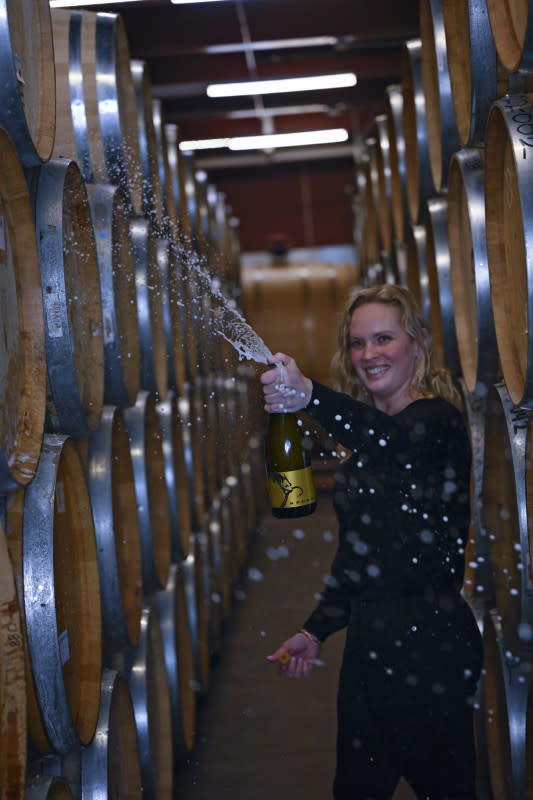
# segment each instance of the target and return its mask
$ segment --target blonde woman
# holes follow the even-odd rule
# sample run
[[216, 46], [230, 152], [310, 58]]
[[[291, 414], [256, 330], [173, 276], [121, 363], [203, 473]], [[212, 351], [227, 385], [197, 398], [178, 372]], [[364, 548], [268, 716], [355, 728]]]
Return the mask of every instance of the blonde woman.
[[336, 471], [333, 498], [339, 524], [339, 545], [320, 601], [302, 628], [269, 657], [287, 677], [309, 676], [323, 642], [333, 633], [346, 627], [346, 640], [338, 692], [337, 766], [333, 790], [334, 800], [390, 800], [402, 775], [422, 800], [475, 800], [475, 762], [472, 701], [482, 664], [481, 637], [470, 608], [460, 594], [470, 516], [469, 493], [471, 458], [469, 440], [458, 405], [458, 396], [448, 372], [435, 362], [430, 333], [408, 290], [389, 284], [356, 291], [351, 297], [339, 333], [339, 347], [334, 361], [336, 378], [344, 392], [332, 391], [303, 375], [292, 357], [278, 352], [271, 361], [284, 365], [261, 375], [266, 412], [305, 410], [353, 454]]

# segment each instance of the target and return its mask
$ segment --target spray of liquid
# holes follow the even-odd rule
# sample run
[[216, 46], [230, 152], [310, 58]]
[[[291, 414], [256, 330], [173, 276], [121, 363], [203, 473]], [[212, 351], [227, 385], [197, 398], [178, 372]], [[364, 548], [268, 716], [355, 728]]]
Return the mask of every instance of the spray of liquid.
[[180, 244], [181, 262], [189, 272], [195, 276], [202, 294], [208, 294], [210, 301], [207, 312], [214, 331], [228, 341], [237, 350], [240, 360], [244, 358], [266, 364], [272, 355], [270, 350], [259, 335], [249, 324], [238, 310], [233, 300], [226, 297], [221, 290], [219, 279], [210, 273], [193, 250]]

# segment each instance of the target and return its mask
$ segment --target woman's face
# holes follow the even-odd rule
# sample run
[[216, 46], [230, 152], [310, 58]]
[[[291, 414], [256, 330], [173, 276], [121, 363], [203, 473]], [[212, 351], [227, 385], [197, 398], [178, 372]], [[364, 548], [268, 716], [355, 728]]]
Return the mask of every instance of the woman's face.
[[410, 390], [419, 348], [417, 342], [408, 335], [401, 325], [401, 311], [395, 304], [372, 302], [359, 306], [352, 314], [350, 327], [351, 361], [358, 376], [373, 397], [376, 407], [392, 413], [400, 410], [413, 400]]

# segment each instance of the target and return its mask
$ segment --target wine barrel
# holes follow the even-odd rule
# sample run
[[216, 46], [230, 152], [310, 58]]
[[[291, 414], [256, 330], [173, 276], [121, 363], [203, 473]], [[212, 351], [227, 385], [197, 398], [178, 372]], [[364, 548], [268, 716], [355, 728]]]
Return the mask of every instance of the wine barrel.
[[529, 414], [514, 408], [506, 386], [501, 382], [488, 394], [485, 436], [485, 452], [481, 510], [483, 523], [489, 542], [491, 569], [496, 607], [501, 618], [501, 625], [506, 648], [515, 654], [533, 642], [533, 601], [531, 597], [532, 581], [529, 569], [530, 547], [528, 528], [528, 515], [532, 512], [527, 503], [526, 480], [526, 454], [528, 447]]
[[449, 74], [446, 37], [443, 10], [443, 0], [420, 0], [420, 26], [422, 46], [422, 80], [424, 91], [430, 163], [434, 185], [438, 193], [445, 191], [447, 186], [449, 160], [451, 155], [461, 146], [456, 121]]
[[530, 273], [533, 265], [533, 251], [530, 233], [533, 222], [533, 207], [530, 188], [533, 177], [533, 160], [529, 152], [533, 142], [533, 108], [531, 95], [510, 95], [492, 104], [487, 126], [485, 170], [485, 202], [487, 246], [493, 313], [503, 378], [515, 405], [533, 405], [533, 336], [528, 332], [533, 330], [533, 308], [529, 298]]
[[129, 213], [141, 214], [142, 208], [142, 177], [134, 83], [131, 72], [129, 47], [122, 19], [119, 15], [104, 12], [76, 11], [71, 12], [53, 9], [51, 13], [58, 74], [56, 89], [58, 106], [57, 131], [54, 154], [77, 159], [85, 181], [89, 183], [109, 183], [122, 186]]
[[490, 22], [494, 37], [495, 45], [499, 59], [508, 71], [512, 72], [520, 68], [530, 70], [533, 66], [533, 40], [532, 11], [529, 0], [507, 0], [503, 2], [499, 0], [487, 0], [487, 5]]
[[[13, 142], [20, 160], [25, 167], [37, 166], [51, 158], [56, 126], [54, 50], [49, 5], [48, 0], [30, 0], [30, 2], [18, 3], [2, 0], [0, 16], [0, 73], [2, 77], [2, 87], [0, 91], [0, 125], [8, 134]], [[7, 162], [2, 158], [3, 166]]]
[[391, 255], [393, 238], [392, 203], [391, 149], [387, 125], [387, 118], [386, 114], [379, 114], [374, 120], [376, 147], [375, 156], [376, 160], [377, 180], [378, 219], [383, 250], [387, 255]]
[[36, 236], [31, 205], [22, 168], [13, 145], [5, 131], [0, 128], [0, 241], [0, 316], [1, 323], [0, 353], [0, 491], [5, 492], [28, 483], [33, 478], [39, 457], [45, 417], [46, 389], [46, 364], [43, 303]]
[[500, 370], [490, 292], [490, 284], [485, 221], [485, 170], [483, 152], [477, 149], [470, 148], [459, 151], [453, 155], [450, 164], [448, 192], [448, 226], [451, 282], [457, 342], [463, 377], [469, 391], [480, 396], [486, 395], [489, 389], [498, 379]]
[[403, 101], [403, 129], [405, 146], [407, 199], [410, 219], [413, 224], [422, 224], [426, 200], [435, 195], [436, 191], [431, 168], [428, 132], [426, 117], [426, 103], [422, 79], [422, 43], [420, 39], [413, 39], [405, 42], [403, 46], [400, 66], [402, 79]]
[[205, 250], [199, 215], [198, 196], [197, 182], [195, 176], [195, 161], [193, 153], [189, 152], [183, 152], [183, 165], [185, 180], [185, 194], [186, 202], [191, 229], [191, 239], [188, 244], [189, 248], [200, 256], [204, 254]]
[[472, 454], [472, 464], [470, 486], [470, 500], [471, 512], [468, 539], [465, 548], [465, 572], [462, 590], [465, 597], [472, 601], [475, 610], [478, 603], [491, 607], [495, 606], [490, 567], [490, 555], [488, 537], [482, 521], [482, 497], [484, 474], [487, 401], [486, 395], [478, 396], [469, 391], [463, 378], [457, 382], [462, 395], [465, 413], [464, 417], [467, 424]]
[[185, 363], [183, 359], [181, 317], [178, 305], [179, 299], [177, 291], [175, 252], [169, 239], [157, 236], [155, 245], [156, 249], [156, 257], [159, 273], [164, 333], [166, 346], [167, 374], [167, 388], [174, 391], [182, 391], [185, 381]]
[[406, 162], [405, 141], [403, 127], [403, 90], [401, 85], [392, 84], [386, 88], [387, 127], [390, 150], [391, 193], [392, 216], [394, 235], [395, 240], [401, 243], [405, 242], [405, 237], [409, 216], [407, 201], [406, 168]]
[[487, 6], [487, 0], [452, 0], [443, 4], [443, 14], [450, 85], [458, 132], [461, 146], [482, 147], [485, 141], [485, 132], [488, 115], [492, 102], [506, 93], [507, 89], [506, 82], [498, 67], [498, 61]]
[[164, 644], [154, 599], [143, 608], [141, 623], [141, 633], [138, 646], [127, 666], [127, 677], [132, 699], [137, 731], [142, 788], [142, 795], [145, 800], [172, 800], [173, 778], [172, 727], [171, 701], [165, 663]]
[[104, 403], [124, 408], [133, 405], [140, 387], [140, 355], [138, 317], [136, 311], [137, 298], [135, 276], [135, 266], [132, 254], [126, 206], [121, 188], [110, 185], [96, 184], [87, 186], [91, 215], [95, 237], [102, 310], [104, 353]]
[[86, 188], [76, 162], [69, 159], [55, 158], [41, 167], [35, 191], [36, 217], [35, 223], [38, 241], [45, 322], [46, 356], [49, 390], [47, 405], [47, 428], [51, 431], [65, 433], [75, 437], [83, 436], [98, 427], [103, 405], [104, 381], [104, 348], [101, 298], [95, 240]]
[[156, 407], [159, 418], [163, 439], [163, 451], [165, 462], [165, 478], [168, 491], [172, 533], [171, 542], [171, 556], [173, 562], [178, 563], [188, 556], [190, 548], [191, 537], [193, 530], [192, 517], [192, 506], [194, 502], [187, 460], [191, 456], [187, 446], [188, 442], [184, 440], [181, 420], [179, 419], [178, 396], [173, 392], [169, 392], [164, 401], [159, 402]]
[[194, 670], [194, 684], [197, 695], [202, 696], [206, 694], [209, 688], [211, 676], [210, 623], [211, 606], [209, 593], [210, 589], [209, 572], [205, 534], [203, 534], [203, 544], [200, 540], [200, 536], [197, 532], [193, 538], [189, 554], [180, 566], [183, 572], [187, 613], [192, 639]]
[[0, 527], [0, 715], [0, 800], [22, 797], [26, 778], [27, 746], [27, 712], [23, 640], [21, 621], [13, 570], [8, 551], [4, 529]]
[[407, 230], [406, 243], [407, 253], [406, 284], [416, 300], [425, 320], [430, 321], [431, 309], [427, 256], [427, 234], [425, 225], [410, 225]]
[[455, 378], [460, 374], [460, 365], [454, 321], [454, 312], [450, 273], [450, 255], [448, 237], [448, 215], [447, 198], [441, 197], [432, 199], [427, 202], [426, 235], [426, 244], [430, 306], [430, 314], [434, 348], [439, 358], [448, 368]]
[[141, 361], [141, 388], [146, 391], [155, 392], [160, 398], [164, 398], [168, 389], [168, 376], [167, 353], [164, 323], [164, 304], [160, 273], [157, 257], [157, 241], [153, 229], [148, 220], [142, 217], [135, 217], [130, 220], [130, 234], [135, 267], [135, 273], [137, 296], [137, 308]]
[[164, 126], [166, 139], [170, 181], [167, 191], [172, 191], [178, 219], [178, 231], [180, 238], [180, 243], [182, 247], [191, 240], [192, 228], [186, 199], [185, 174], [183, 156], [180, 150], [180, 131], [177, 125], [167, 122]]
[[165, 212], [163, 234], [171, 240], [174, 245], [177, 245], [179, 241], [179, 231], [177, 211], [171, 185], [171, 177], [168, 159], [168, 147], [164, 122], [162, 104], [161, 100], [155, 98], [152, 102], [153, 123], [155, 132], [159, 174], [163, 198], [164, 212]]
[[27, 782], [24, 793], [25, 800], [73, 800], [73, 794], [67, 780], [59, 776], [47, 775], [40, 775], [36, 776], [30, 776]]
[[531, 765], [529, 757], [529, 739], [530, 679], [528, 673], [528, 662], [513, 657], [506, 649], [496, 609], [486, 613], [483, 624], [484, 670], [482, 681], [482, 703], [485, 723], [484, 734], [486, 740], [490, 781], [493, 797], [508, 800], [531, 797], [527, 787], [531, 785]]
[[196, 701], [192, 640], [187, 611], [183, 570], [178, 564], [172, 564], [167, 585], [163, 591], [157, 592], [155, 600], [163, 642], [165, 663], [168, 679], [172, 717], [172, 737], [174, 760], [179, 763], [191, 752], [195, 741]]
[[[221, 618], [221, 627], [230, 617], [232, 598], [232, 569], [231, 565], [232, 553], [232, 544], [235, 522], [235, 515], [225, 483], [214, 499], [210, 511], [208, 526], [212, 557], [212, 567], [214, 576], [216, 600]], [[241, 505], [241, 514], [244, 510]]]
[[8, 501], [7, 522], [8, 541], [18, 583], [21, 589], [29, 660], [27, 674], [28, 722], [30, 737], [39, 752], [65, 754], [79, 743], [88, 744], [94, 735], [98, 714], [102, 662], [101, 647], [102, 636], [99, 577], [94, 526], [87, 484], [82, 464], [73, 441], [65, 436], [45, 434], [37, 473], [23, 494], [17, 493]]
[[165, 214], [162, 185], [160, 180], [159, 167], [158, 143], [154, 124], [152, 98], [152, 87], [147, 65], [145, 61], [135, 59], [130, 62], [135, 92], [140, 153], [142, 172], [142, 205], [143, 215], [149, 218], [156, 231], [162, 235], [164, 231], [165, 221]]
[[129, 438], [141, 540], [143, 586], [145, 594], [166, 587], [171, 561], [171, 525], [168, 489], [165, 480], [165, 461], [163, 451], [163, 438], [159, 416], [157, 412], [155, 396], [145, 391], [141, 391], [134, 406], [123, 411]]
[[81, 752], [81, 792], [83, 798], [112, 797], [118, 800], [140, 800], [143, 796], [137, 731], [131, 695], [125, 677], [119, 672], [105, 668], [102, 673], [100, 710], [94, 740]]
[[141, 540], [132, 461], [126, 426], [121, 411], [112, 406], [104, 406], [100, 428], [89, 437], [87, 464], [88, 483], [96, 536], [102, 613], [102, 625], [104, 649], [104, 663], [109, 667], [113, 662], [113, 657], [130, 647], [135, 646], [139, 640], [143, 590]]

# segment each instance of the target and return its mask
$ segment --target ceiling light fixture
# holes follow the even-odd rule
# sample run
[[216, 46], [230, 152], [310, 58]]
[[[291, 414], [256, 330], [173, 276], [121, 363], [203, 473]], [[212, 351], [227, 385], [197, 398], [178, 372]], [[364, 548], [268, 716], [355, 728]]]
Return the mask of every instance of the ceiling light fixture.
[[[50, 8], [63, 8], [87, 6], [109, 5], [110, 0], [50, 0], [49, 4]], [[112, 0], [113, 4], [120, 3], [127, 3], [142, 2], [142, 0]]]
[[275, 79], [239, 82], [235, 83], [208, 84], [206, 91], [208, 96], [212, 98], [231, 97], [247, 95], [259, 95], [275, 93], [291, 92], [350, 87], [358, 83], [355, 73], [337, 73], [337, 74], [309, 76], [308, 77]]
[[216, 149], [226, 147], [233, 151], [241, 150], [262, 149], [262, 150], [293, 146], [306, 146], [344, 142], [348, 140], [348, 131], [343, 128], [337, 128], [281, 134], [277, 134], [198, 140], [184, 140], [179, 144], [180, 150], [190, 152], [198, 150]]
[[219, 1], [221, 0], [171, 0], [171, 4], [188, 4], [192, 3], [209, 2], [214, 2]]

